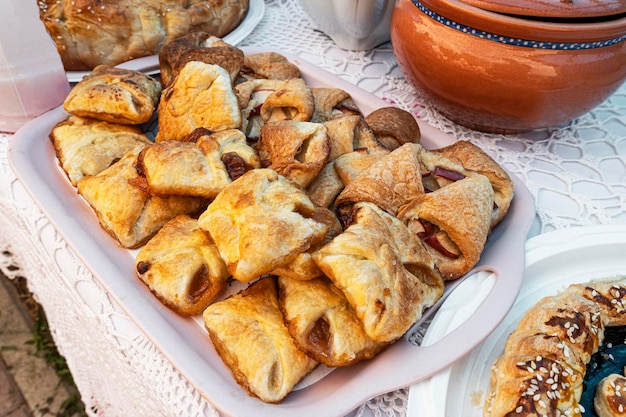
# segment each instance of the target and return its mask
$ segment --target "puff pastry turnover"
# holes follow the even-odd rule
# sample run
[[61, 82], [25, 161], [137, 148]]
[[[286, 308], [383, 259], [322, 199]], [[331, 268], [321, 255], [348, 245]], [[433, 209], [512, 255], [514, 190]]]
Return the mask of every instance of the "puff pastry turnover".
[[255, 282], [242, 292], [226, 299], [212, 304], [203, 313], [204, 322], [214, 346], [224, 362], [230, 369], [236, 381], [249, 393], [268, 403], [280, 403], [298, 382], [319, 364], [297, 348], [285, 324], [279, 307], [275, 277], [266, 277]]
[[145, 177], [150, 191], [158, 195], [178, 195], [197, 196], [213, 199], [223, 189], [235, 179], [252, 169], [260, 167], [260, 161], [256, 151], [246, 143], [246, 139], [242, 132], [236, 129], [229, 129], [211, 134], [200, 134], [195, 142], [186, 142], [174, 140], [165, 140], [147, 147], [139, 154], [136, 165], [139, 173]]
[[346, 366], [372, 357], [388, 344], [375, 342], [367, 336], [359, 319], [341, 291], [326, 277], [322, 277], [307, 281], [301, 281], [279, 276], [279, 302], [289, 331], [298, 347], [317, 361], [331, 367]]
[[199, 218], [199, 224], [202, 229], [208, 231], [215, 242], [233, 277], [239, 281], [248, 282], [289, 263], [312, 246], [321, 241], [336, 222], [336, 218], [330, 210], [316, 206], [311, 202], [306, 193], [293, 182], [268, 169], [256, 169], [248, 172], [230, 184], [220, 193]]
[[158, 110], [159, 119], [158, 124], [159, 130], [156, 137], [157, 142], [168, 139], [179, 140], [199, 128], [205, 128], [212, 132], [230, 129], [237, 129], [241, 127], [241, 114], [228, 72], [220, 66], [197, 61], [191, 61], [186, 64], [172, 83], [163, 90]]
[[314, 259], [320, 268], [344, 294], [363, 324], [366, 334], [376, 342], [392, 342], [404, 334], [412, 324], [420, 318], [424, 310], [434, 304], [443, 295], [443, 279], [434, 269], [432, 258], [419, 241], [399, 220], [370, 203], [356, 203], [349, 226], [329, 243], [314, 253]]
[[135, 259], [137, 275], [164, 304], [179, 314], [187, 316], [201, 314], [207, 306], [217, 298], [224, 290], [230, 275], [215, 245], [205, 232], [198, 227], [197, 220], [186, 215], [180, 215], [167, 222], [140, 250]]
[[157, 106], [161, 90], [160, 82], [148, 75], [136, 71], [100, 65], [73, 87], [64, 101], [64, 107], [66, 111], [77, 116], [93, 118], [119, 124], [140, 124], [149, 121]]
[[75, 116], [71, 116], [53, 127], [49, 136], [53, 144], [58, 159], [61, 166], [74, 186], [82, 177], [96, 175], [124, 156], [128, 152], [137, 148], [141, 148], [152, 143], [137, 126], [114, 124], [103, 121]]
[[142, 245], [153, 236], [166, 222], [180, 214], [191, 214], [196, 213], [206, 207], [206, 200], [194, 197], [168, 196], [164, 197], [152, 196], [146, 191], [134, 167], [134, 162], [140, 150], [136, 149], [127, 153], [117, 162], [97, 175], [83, 178], [77, 183], [78, 192], [90, 205], [96, 213], [102, 227], [125, 248], [136, 248]]
[[468, 172], [466, 177], [453, 182], [430, 193], [424, 193], [416, 197], [400, 209], [398, 216], [423, 242], [433, 257], [437, 268], [445, 280], [454, 280], [468, 272], [479, 260], [491, 228], [491, 217], [493, 205], [493, 189], [488, 179], [482, 175]]

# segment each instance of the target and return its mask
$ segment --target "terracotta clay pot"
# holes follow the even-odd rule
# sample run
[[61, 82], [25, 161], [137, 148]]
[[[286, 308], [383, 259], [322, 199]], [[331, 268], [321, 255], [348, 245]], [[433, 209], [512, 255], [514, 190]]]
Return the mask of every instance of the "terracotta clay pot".
[[587, 112], [605, 100], [620, 87], [626, 78], [626, 0], [590, 0], [546, 2], [535, 0], [397, 0], [391, 19], [391, 38], [393, 49], [402, 70], [410, 82], [442, 113], [455, 122], [481, 131], [511, 133], [561, 125]]

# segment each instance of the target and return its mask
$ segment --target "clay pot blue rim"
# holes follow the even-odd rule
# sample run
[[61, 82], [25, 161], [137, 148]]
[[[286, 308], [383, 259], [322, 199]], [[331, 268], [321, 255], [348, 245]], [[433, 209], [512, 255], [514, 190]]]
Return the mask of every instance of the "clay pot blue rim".
[[412, 3], [425, 15], [441, 24], [453, 29], [479, 38], [509, 45], [538, 49], [559, 50], [582, 50], [600, 48], [617, 44], [626, 40], [626, 34], [615, 38], [600, 41], [584, 42], [561, 42], [541, 41], [504, 36], [494, 33], [484, 31], [470, 27], [447, 18], [439, 14], [425, 6], [418, 0], [412, 0]]

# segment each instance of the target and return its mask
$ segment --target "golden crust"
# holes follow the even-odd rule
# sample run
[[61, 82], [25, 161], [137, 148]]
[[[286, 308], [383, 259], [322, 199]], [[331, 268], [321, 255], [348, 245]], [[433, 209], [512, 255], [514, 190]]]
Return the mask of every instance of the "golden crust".
[[54, 126], [49, 135], [55, 149], [56, 155], [62, 168], [67, 175], [72, 185], [76, 185], [79, 180], [85, 176], [96, 175], [118, 160], [128, 152], [137, 148], [141, 148], [152, 143], [140, 129], [134, 126], [113, 124], [103, 121], [75, 116], [71, 116]]
[[158, 104], [161, 88], [160, 82], [146, 74], [136, 71], [100, 65], [73, 87], [64, 101], [64, 107], [67, 112], [78, 116], [107, 121], [111, 123], [136, 125], [147, 122], [152, 116]]
[[296, 280], [280, 276], [278, 281], [279, 287], [279, 303], [289, 331], [299, 349], [317, 361], [331, 367], [347, 366], [372, 357], [388, 344], [375, 342], [367, 336], [359, 319], [341, 291], [339, 291], [331, 281], [324, 277], [306, 281]]
[[333, 160], [347, 153], [355, 151], [361, 151], [373, 155], [383, 155], [389, 153], [388, 149], [378, 142], [372, 131], [365, 122], [362, 116], [356, 115], [347, 115], [323, 122], [326, 127], [327, 127], [331, 145], [331, 152], [329, 156], [329, 160]]
[[214, 346], [224, 362], [229, 368], [238, 384], [250, 394], [268, 403], [280, 403], [299, 381], [317, 366], [317, 362], [298, 349], [288, 331], [279, 307], [275, 278], [267, 277], [257, 281], [240, 293], [210, 305], [203, 313], [204, 322]]
[[155, 235], [166, 222], [180, 214], [193, 214], [206, 207], [206, 200], [192, 197], [180, 197], [176, 196], [166, 197], [153, 196], [145, 191], [134, 167], [134, 162], [139, 151], [138, 149], [128, 153], [117, 162], [97, 175], [83, 178], [77, 183], [77, 188], [80, 195], [88, 202], [95, 212], [102, 227], [125, 248], [136, 248], [142, 245]]
[[249, 79], [265, 79], [286, 80], [292, 78], [299, 78], [301, 75], [299, 68], [279, 53], [273, 52], [264, 52], [246, 55], [243, 63], [242, 74]]
[[432, 258], [424, 248], [419, 240], [397, 219], [370, 203], [357, 203], [354, 208], [354, 213], [351, 217], [351, 222], [346, 229], [329, 243], [314, 253], [314, 260], [322, 270], [344, 294], [363, 324], [364, 330], [371, 339], [378, 342], [392, 342], [404, 334], [412, 324], [420, 318], [424, 310], [434, 304], [443, 295], [443, 280], [435, 270]]
[[491, 228], [491, 216], [493, 204], [493, 190], [487, 178], [482, 175], [468, 172], [466, 177], [451, 183], [430, 193], [423, 193], [417, 196], [399, 210], [398, 217], [421, 237], [434, 259], [436, 267], [445, 280], [454, 280], [468, 272], [479, 260]]
[[136, 165], [138, 172], [146, 178], [147, 185], [152, 193], [159, 195], [178, 195], [197, 196], [212, 199], [229, 184], [245, 172], [260, 167], [259, 158], [254, 149], [246, 143], [246, 139], [242, 132], [236, 129], [230, 129], [211, 134], [202, 134], [193, 142], [185, 142], [174, 140], [166, 140], [144, 148], [138, 157]]
[[391, 214], [396, 215], [399, 208], [418, 196], [424, 193], [424, 188], [421, 176], [419, 155], [422, 149], [421, 145], [415, 144], [406, 144], [401, 147], [380, 158], [363, 170], [350, 182], [346, 186], [336, 199], [335, 204], [338, 209], [342, 209], [345, 205], [351, 205], [358, 202], [369, 202], [374, 204]]
[[268, 169], [257, 169], [248, 172], [230, 184], [220, 193], [199, 218], [200, 227], [210, 233], [234, 278], [244, 282], [249, 282], [262, 275], [270, 272], [293, 261], [297, 255], [308, 250], [311, 246], [321, 241], [336, 222], [335, 216], [328, 209], [315, 206], [304, 192], [293, 182]]
[[268, 167], [305, 188], [315, 179], [327, 163], [330, 150], [329, 140], [327, 130], [323, 124], [307, 122], [299, 122], [292, 120], [283, 120], [278, 122], [266, 123], [261, 130], [261, 135], [256, 147], [264, 167]]
[[467, 141], [458, 141], [453, 144], [443, 148], [433, 150], [432, 152], [449, 158], [458, 160], [463, 167], [486, 176], [490, 181], [494, 190], [494, 207], [492, 215], [492, 227], [495, 227], [504, 217], [507, 213], [514, 195], [514, 185], [508, 173], [494, 160], [480, 148]]
[[626, 325], [626, 277], [618, 277], [616, 278], [599, 279], [583, 284], [574, 284], [570, 286], [569, 290], [582, 296], [596, 303], [600, 306], [606, 326], [617, 326]]
[[626, 395], [623, 394], [626, 392], [626, 378], [618, 374], [610, 374], [601, 380], [597, 386], [594, 396], [594, 409], [598, 417], [621, 417], [626, 416]]
[[237, 129], [241, 127], [241, 114], [229, 75], [222, 67], [197, 61], [193, 61], [186, 64], [172, 84], [166, 88], [161, 96], [158, 112], [159, 119], [158, 124], [159, 130], [156, 137], [157, 142], [170, 139], [178, 141], [198, 128], [205, 128], [212, 132], [230, 129]]
[[163, 45], [181, 36], [194, 32], [204, 32], [217, 37], [223, 37], [237, 27], [244, 18], [249, 8], [249, 0], [226, 0], [222, 1], [196, 0], [185, 2], [174, 0], [43, 0], [38, 2], [41, 18], [56, 45], [66, 70], [90, 70], [101, 64], [113, 66], [132, 59], [157, 54]]
[[314, 114], [311, 121], [321, 123], [346, 116], [362, 116], [361, 112], [354, 102], [351, 96], [344, 90], [339, 88], [317, 87], [312, 87], [311, 90], [314, 98], [315, 108]]
[[137, 275], [164, 304], [179, 314], [187, 316], [201, 314], [207, 306], [217, 298], [227, 286], [227, 281], [230, 275], [214, 244], [205, 232], [198, 227], [197, 220], [186, 215], [180, 215], [167, 222], [141, 249], [138, 253], [135, 262]]

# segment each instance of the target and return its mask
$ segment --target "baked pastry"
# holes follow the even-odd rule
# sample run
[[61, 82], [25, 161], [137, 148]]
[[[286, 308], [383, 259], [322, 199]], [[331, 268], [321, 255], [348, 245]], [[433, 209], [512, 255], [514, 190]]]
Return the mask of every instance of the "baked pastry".
[[147, 122], [152, 117], [158, 103], [161, 92], [161, 86], [159, 81], [146, 74], [136, 71], [100, 65], [73, 87], [64, 101], [64, 107], [67, 112], [78, 116], [92, 118], [120, 124], [139, 124]]
[[49, 136], [52, 142], [61, 167], [67, 175], [72, 185], [76, 186], [77, 183], [82, 177], [96, 175], [124, 156], [128, 152], [137, 148], [141, 148], [152, 143], [137, 126], [114, 124], [103, 121], [75, 116], [69, 116], [68, 118], [60, 122], [53, 127]]
[[403, 206], [397, 214], [399, 219], [404, 222], [413, 233], [424, 242], [425, 246], [433, 257], [436, 267], [445, 280], [454, 280], [469, 272], [479, 260], [491, 229], [491, 219], [494, 198], [491, 184], [485, 176], [467, 171], [467, 176], [429, 193], [422, 193]]
[[371, 129], [379, 142], [389, 150], [393, 150], [407, 143], [420, 143], [421, 133], [419, 126], [412, 114], [402, 109], [395, 107], [383, 107], [375, 110], [365, 117], [365, 121]]
[[343, 155], [357, 150], [366, 152], [371, 155], [383, 155], [389, 153], [389, 149], [385, 148], [376, 138], [373, 132], [365, 122], [362, 116], [358, 115], [344, 115], [324, 122], [329, 134], [331, 146], [331, 151], [329, 156], [329, 160], [334, 160]]
[[474, 171], [486, 176], [490, 181], [494, 190], [494, 207], [492, 215], [492, 227], [495, 227], [504, 217], [507, 213], [514, 195], [514, 185], [508, 173], [492, 158], [481, 149], [475, 145], [468, 141], [458, 141], [453, 144], [442, 148], [432, 150], [431, 152], [452, 159], [457, 160], [465, 169]]
[[246, 143], [246, 139], [242, 132], [236, 129], [229, 129], [211, 134], [205, 130], [201, 130], [195, 142], [186, 142], [175, 140], [165, 140], [144, 148], [138, 157], [135, 165], [140, 175], [144, 176], [150, 191], [158, 195], [177, 195], [196, 196], [212, 199], [231, 182], [248, 171], [260, 167], [260, 161], [256, 151]]
[[279, 304], [289, 331], [299, 349], [317, 361], [331, 367], [347, 366], [372, 357], [384, 348], [388, 344], [375, 342], [367, 336], [359, 319], [341, 291], [326, 277], [322, 277], [307, 281], [301, 281], [279, 276]]
[[590, 300], [595, 302], [600, 306], [606, 326], [617, 326], [626, 325], [626, 277], [618, 277], [594, 280], [586, 283], [569, 285], [568, 291], [574, 292]]
[[265, 123], [284, 120], [307, 121], [311, 119], [314, 109], [313, 98], [310, 88], [302, 78], [291, 78], [286, 80], [266, 79], [252, 79], [236, 85], [235, 90], [241, 110], [243, 120], [241, 129], [248, 138], [255, 139], [259, 138], [261, 128]]
[[311, 90], [313, 94], [315, 106], [315, 110], [311, 120], [312, 122], [321, 123], [346, 116], [357, 116], [362, 117], [362, 113], [348, 92], [340, 88], [324, 87], [312, 87]]
[[295, 182], [303, 188], [307, 187], [318, 175], [327, 163], [330, 150], [329, 138], [326, 128], [323, 124], [290, 120], [282, 120], [277, 122], [265, 123], [261, 129], [261, 135], [256, 147], [263, 166], [274, 170], [283, 176]]
[[618, 374], [611, 374], [601, 380], [597, 385], [594, 397], [594, 409], [598, 417], [622, 417], [626, 416], [626, 378]]
[[249, 54], [245, 56], [242, 71], [242, 75], [247, 79], [265, 79], [286, 80], [292, 78], [300, 78], [301, 73], [298, 67], [292, 63], [284, 56], [275, 52], [262, 52], [260, 53]]
[[338, 210], [345, 210], [349, 206], [357, 202], [369, 202], [374, 204], [391, 214], [396, 215], [399, 208], [423, 193], [424, 189], [421, 176], [419, 155], [422, 149], [420, 144], [408, 143], [381, 157], [363, 170], [350, 182], [346, 186], [336, 199], [335, 204]]
[[366, 148], [358, 148], [353, 151], [340, 156], [333, 161], [335, 171], [340, 179], [344, 189], [357, 177], [375, 163], [385, 156], [385, 154], [376, 153], [371, 155]]
[[[564, 415], [581, 416], [584, 410], [578, 403], [581, 397], [586, 366], [591, 356], [598, 348], [604, 337], [604, 325], [602, 320], [600, 307], [594, 302], [572, 292], [566, 290], [558, 294], [544, 297], [527, 311], [507, 340], [503, 354], [497, 359], [492, 368], [491, 377], [492, 389], [485, 402], [484, 415], [490, 417], [498, 417], [510, 415], [528, 416], [543, 415]], [[531, 342], [521, 343], [525, 338]]]
[[266, 277], [255, 282], [243, 291], [224, 300], [212, 304], [203, 312], [203, 320], [212, 342], [221, 358], [231, 371], [238, 384], [250, 394], [268, 403], [279, 403], [284, 399], [298, 382], [319, 364], [297, 348], [285, 325], [278, 301], [275, 277]]
[[327, 277], [341, 290], [359, 318], [368, 337], [377, 342], [390, 343], [402, 336], [422, 315], [423, 311], [434, 304], [442, 296], [444, 287], [442, 278], [434, 269], [432, 258], [419, 241], [399, 220], [370, 203], [356, 203], [346, 229], [327, 244], [313, 254], [314, 260]]
[[94, 210], [102, 227], [125, 248], [136, 248], [142, 245], [158, 232], [161, 227], [171, 219], [180, 214], [195, 214], [206, 207], [207, 201], [201, 198], [176, 196], [153, 196], [147, 192], [134, 167], [134, 162], [140, 150], [136, 149], [129, 152], [118, 161], [105, 170], [94, 176], [84, 177], [77, 183], [78, 192]]
[[217, 65], [204, 63], [199, 61], [191, 61], [184, 66], [171, 85], [163, 90], [158, 110], [158, 125], [159, 129], [155, 140], [159, 142], [167, 139], [178, 140], [189, 134], [198, 128], [205, 128], [213, 132], [229, 129], [237, 129], [241, 127], [241, 114], [228, 72], [223, 68]]
[[330, 210], [314, 205], [303, 190], [296, 184], [270, 169], [255, 169], [248, 172], [227, 186], [213, 201], [199, 219], [199, 224], [202, 229], [209, 232], [215, 242], [233, 277], [239, 281], [248, 282], [289, 263], [312, 246], [321, 241], [336, 222], [336, 218]]
[[335, 161], [331, 161], [325, 164], [320, 172], [308, 186], [306, 190], [312, 202], [313, 202], [317, 205], [330, 208], [339, 194], [344, 189], [344, 184], [337, 172], [335, 168]]
[[167, 222], [138, 252], [135, 262], [137, 275], [149, 288], [153, 294], [167, 306], [179, 314], [186, 316], [201, 314], [207, 306], [217, 298], [227, 286], [227, 281], [230, 276], [225, 265], [215, 245], [205, 232], [198, 227], [197, 220], [186, 215], [180, 215]]
[[177, 76], [181, 69], [190, 61], [198, 61], [210, 64], [218, 65], [227, 70], [232, 80], [234, 81], [242, 69], [244, 61], [244, 55], [243, 51], [219, 38], [204, 32], [193, 32], [178, 38], [164, 45], [160, 50], [158, 55], [160, 72], [160, 78], [161, 82], [164, 87], [168, 86]]
[[225, 0], [221, 1], [193, 0], [183, 2], [172, 0], [43, 0], [38, 2], [41, 19], [56, 45], [66, 70], [90, 70], [101, 64], [113, 66], [132, 59], [157, 54], [164, 44], [188, 33], [200, 31], [222, 38], [237, 27], [244, 18], [249, 8], [249, 0]]

